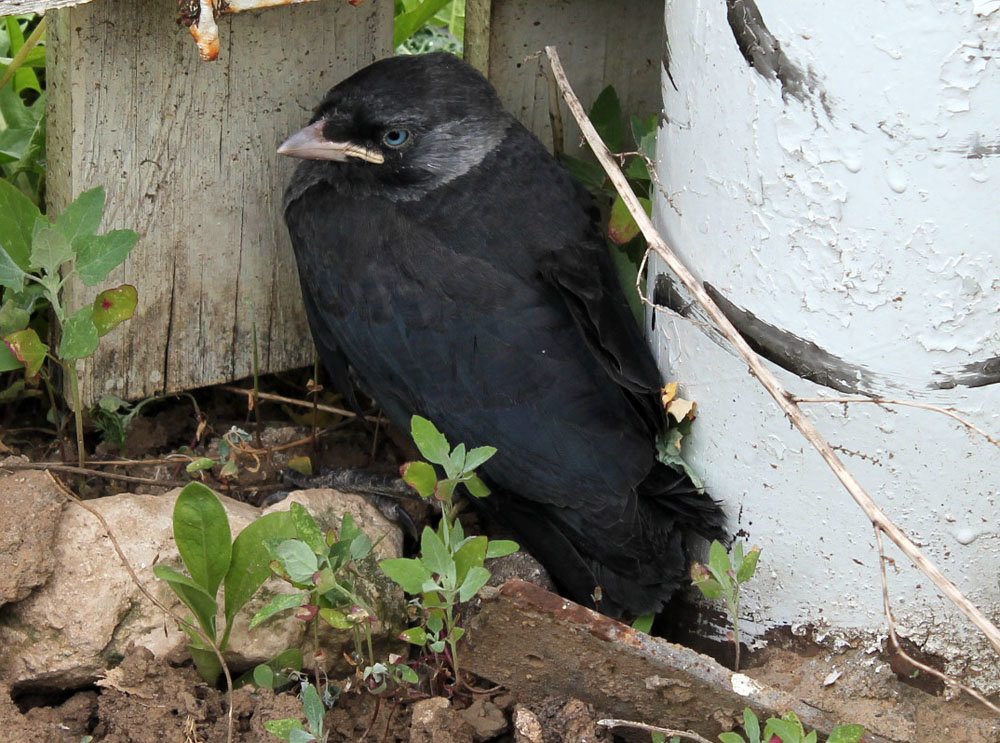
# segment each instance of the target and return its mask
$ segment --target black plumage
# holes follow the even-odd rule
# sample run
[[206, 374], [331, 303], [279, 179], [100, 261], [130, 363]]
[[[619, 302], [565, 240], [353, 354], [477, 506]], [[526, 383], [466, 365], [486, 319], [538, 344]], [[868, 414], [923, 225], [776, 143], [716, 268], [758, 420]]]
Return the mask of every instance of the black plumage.
[[413, 414], [427, 416], [455, 443], [496, 446], [500, 452], [481, 469], [494, 493], [478, 504], [509, 527], [572, 599], [588, 605], [599, 586], [600, 609], [611, 616], [657, 611], [686, 578], [686, 535], [722, 536], [719, 506], [680, 474], [656, 462], [654, 440], [664, 425], [659, 372], [627, 305], [599, 229], [591, 197], [501, 105], [491, 85], [471, 67], [449, 54], [389, 58], [366, 67], [332, 89], [321, 103], [312, 124], [289, 139], [278, 151], [303, 158], [286, 193], [285, 216], [296, 257], [310, 326], [326, 368], [350, 400], [352, 379], [405, 431]]

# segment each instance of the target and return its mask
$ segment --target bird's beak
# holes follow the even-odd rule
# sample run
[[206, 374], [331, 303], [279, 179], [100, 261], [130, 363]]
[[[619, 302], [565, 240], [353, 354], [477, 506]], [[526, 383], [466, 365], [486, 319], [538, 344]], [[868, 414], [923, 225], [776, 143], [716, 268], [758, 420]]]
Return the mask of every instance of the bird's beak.
[[278, 154], [307, 159], [345, 162], [351, 157], [375, 164], [382, 164], [385, 158], [380, 151], [351, 142], [338, 142], [327, 140], [323, 135], [322, 129], [325, 122], [321, 119], [297, 132], [287, 139], [277, 150]]

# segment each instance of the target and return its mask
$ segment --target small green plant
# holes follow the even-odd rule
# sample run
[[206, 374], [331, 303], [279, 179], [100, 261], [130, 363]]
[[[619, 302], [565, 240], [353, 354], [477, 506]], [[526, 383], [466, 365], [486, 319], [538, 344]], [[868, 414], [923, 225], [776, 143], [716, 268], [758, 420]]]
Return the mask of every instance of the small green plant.
[[[727, 732], [719, 734], [720, 743], [817, 743], [817, 731], [806, 733], [800, 720], [792, 711], [787, 712], [780, 718], [768, 718], [762, 734], [758, 718], [751, 709], [747, 708], [743, 712], [745, 738], [736, 732]], [[826, 743], [859, 743], [866, 731], [862, 725], [839, 725], [833, 729]]]
[[739, 633], [740, 595], [741, 586], [754, 576], [761, 549], [755, 545], [745, 556], [743, 542], [738, 542], [734, 545], [732, 559], [720, 541], [714, 540], [711, 545], [708, 565], [696, 561], [691, 567], [692, 581], [705, 597], [710, 599], [723, 598], [732, 623], [732, 638], [734, 645], [734, 670], [739, 670], [740, 658], [740, 637]]
[[464, 33], [465, 11], [465, 0], [395, 0], [395, 20], [394, 43], [397, 53], [414, 54], [436, 51], [445, 51], [461, 55]]
[[[37, 206], [7, 181], [0, 179], [0, 285], [4, 290], [0, 311], [0, 336], [6, 344], [0, 348], [0, 372], [22, 368], [30, 381], [44, 374], [43, 362], [50, 357], [64, 369], [69, 381], [74, 404], [79, 465], [84, 464], [83, 419], [76, 363], [96, 352], [101, 337], [132, 316], [138, 303], [135, 286], [126, 284], [98, 293], [92, 302], [72, 312], [63, 304], [61, 289], [74, 276], [90, 288], [103, 281], [111, 271], [125, 260], [139, 237], [131, 230], [116, 230], [100, 235], [96, 232], [104, 213], [105, 195], [101, 187], [81, 193], [55, 220], [41, 214]], [[32, 314], [46, 304], [50, 307], [56, 321], [60, 342], [54, 352], [39, 336], [39, 320]]]
[[[380, 565], [387, 576], [416, 598], [411, 602], [423, 622], [405, 631], [402, 638], [415, 645], [427, 647], [435, 656], [444, 655], [450, 664], [454, 680], [458, 684], [460, 668], [457, 644], [465, 630], [457, 625], [455, 611], [457, 604], [471, 599], [491, 577], [484, 565], [486, 559], [503, 556], [517, 551], [518, 545], [510, 540], [489, 540], [484, 536], [466, 536], [457, 516], [460, 508], [454, 497], [456, 488], [462, 484], [473, 497], [484, 498], [491, 492], [474, 470], [496, 454], [495, 447], [485, 446], [468, 449], [461, 443], [452, 449], [446, 437], [427, 419], [415, 415], [411, 421], [412, 438], [426, 461], [409, 462], [401, 468], [402, 477], [425, 498], [433, 498], [440, 503], [442, 514], [437, 529], [425, 527], [421, 537], [420, 557], [383, 560]], [[445, 477], [439, 479], [435, 464], [444, 469]]]
[[35, 15], [14, 15], [0, 18], [0, 176], [9, 181], [36, 205], [42, 206], [45, 180], [45, 107], [44, 70], [46, 62], [45, 34], [46, 19]]
[[[195, 621], [221, 653], [227, 647], [235, 616], [260, 587], [271, 573], [270, 563], [271, 557], [265, 542], [269, 539], [284, 539], [294, 537], [296, 533], [291, 515], [287, 512], [276, 512], [260, 517], [250, 524], [233, 540], [226, 511], [217, 495], [202, 483], [192, 482], [178, 494], [173, 513], [174, 538], [188, 575], [166, 565], [154, 566], [154, 575], [168, 583], [184, 604], [193, 612]], [[222, 667], [214, 651], [197, 632], [192, 623], [181, 625], [191, 639], [189, 650], [201, 676], [209, 683], [215, 683]], [[221, 586], [224, 591], [224, 608], [225, 628], [220, 638], [216, 623], [218, 608], [217, 594]]]
[[362, 681], [371, 692], [380, 693], [386, 689], [388, 681], [415, 683], [419, 680], [412, 668], [391, 659], [387, 662], [376, 661], [372, 641], [372, 624], [378, 617], [360, 590], [356, 564], [368, 558], [374, 548], [370, 537], [359, 528], [350, 514], [344, 514], [339, 531], [330, 530], [324, 535], [311, 515], [300, 504], [292, 503], [289, 512], [296, 533], [294, 538], [265, 540], [265, 545], [271, 557], [271, 568], [274, 573], [298, 589], [298, 593], [277, 595], [251, 619], [251, 629], [281, 612], [296, 610], [296, 618], [309, 622], [318, 658], [322, 656], [318, 638], [319, 621], [324, 622], [334, 628], [353, 631], [356, 661], [362, 668]]
[[186, 471], [190, 474], [195, 475], [209, 469], [221, 465], [218, 475], [219, 479], [223, 481], [233, 480], [239, 475], [240, 456], [249, 457], [254, 460], [252, 471], [257, 471], [260, 465], [260, 461], [256, 454], [248, 453], [252, 437], [250, 433], [236, 426], [232, 426], [220, 439], [218, 445], [218, 457], [196, 457], [186, 465]]
[[326, 708], [316, 688], [305, 680], [300, 693], [306, 725], [296, 718], [286, 718], [264, 722], [264, 727], [277, 737], [290, 743], [308, 743], [313, 740], [322, 743], [327, 740], [328, 732], [324, 731], [324, 720]]

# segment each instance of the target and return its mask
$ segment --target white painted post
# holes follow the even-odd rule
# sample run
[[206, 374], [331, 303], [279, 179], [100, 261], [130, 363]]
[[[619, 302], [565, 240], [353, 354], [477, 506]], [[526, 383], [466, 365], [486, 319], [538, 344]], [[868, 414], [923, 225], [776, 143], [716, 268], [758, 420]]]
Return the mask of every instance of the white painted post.
[[[951, 407], [1000, 440], [1000, 152], [1000, 3], [875, 3], [865, 0], [818, 3], [778, 0], [695, 3], [666, 0], [668, 52], [662, 85], [667, 122], [661, 131], [658, 170], [665, 192], [656, 203], [657, 222], [680, 257], [723, 299], [733, 319], [780, 369], [782, 384], [800, 397], [878, 396]], [[815, 452], [789, 425], [739, 357], [678, 298], [668, 301], [685, 316], [656, 313], [654, 339], [663, 368], [700, 407], [687, 452], [714, 495], [724, 500], [733, 533], [764, 548], [759, 575], [749, 586], [750, 629], [759, 637], [773, 626], [814, 627], [841, 638], [885, 636], [873, 529]], [[989, 616], [1000, 615], [1000, 449], [943, 414], [899, 406], [820, 404], [807, 409], [880, 505]], [[890, 590], [902, 634], [946, 661], [948, 669], [990, 691], [1000, 689], [995, 654], [891, 544]], [[657, 298], [668, 304], [663, 278]]]

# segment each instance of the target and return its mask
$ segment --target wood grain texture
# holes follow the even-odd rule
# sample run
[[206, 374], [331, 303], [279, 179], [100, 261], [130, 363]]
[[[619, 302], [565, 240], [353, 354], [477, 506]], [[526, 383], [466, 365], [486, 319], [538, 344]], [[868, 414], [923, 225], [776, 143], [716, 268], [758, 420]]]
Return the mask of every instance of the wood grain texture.
[[[585, 105], [589, 105], [606, 85], [614, 84], [627, 114], [648, 115], [663, 110], [660, 86], [661, 60], [663, 53], [663, 3], [643, 0], [491, 0], [489, 75], [505, 105], [550, 148], [552, 139], [548, 105], [548, 83], [537, 61], [525, 58], [540, 53], [545, 45], [556, 46], [575, 90]], [[571, 153], [580, 139], [580, 131], [571, 117], [564, 117], [566, 151]]]
[[[328, 88], [354, 70], [390, 52], [392, 33], [392, 3], [365, 3], [358, 7], [334, 0], [224, 17], [219, 20], [223, 49], [219, 62], [202, 63], [187, 31], [176, 23], [176, 3], [169, 1], [104, 0], [55, 12], [50, 20], [49, 205], [56, 214], [80, 191], [102, 184], [109, 194], [103, 229], [131, 228], [142, 236], [126, 264], [111, 275], [105, 286], [132, 283], [139, 289], [137, 316], [111, 333], [81, 371], [84, 399], [92, 402], [108, 391], [129, 399], [237, 379], [251, 374], [253, 326], [257, 331], [262, 372], [275, 372], [312, 362], [312, 343], [302, 308], [294, 260], [281, 217], [281, 194], [296, 162], [275, 155], [276, 145], [307, 122], [312, 108]], [[93, 291], [72, 284], [67, 287], [68, 307], [75, 309], [93, 296]]]

